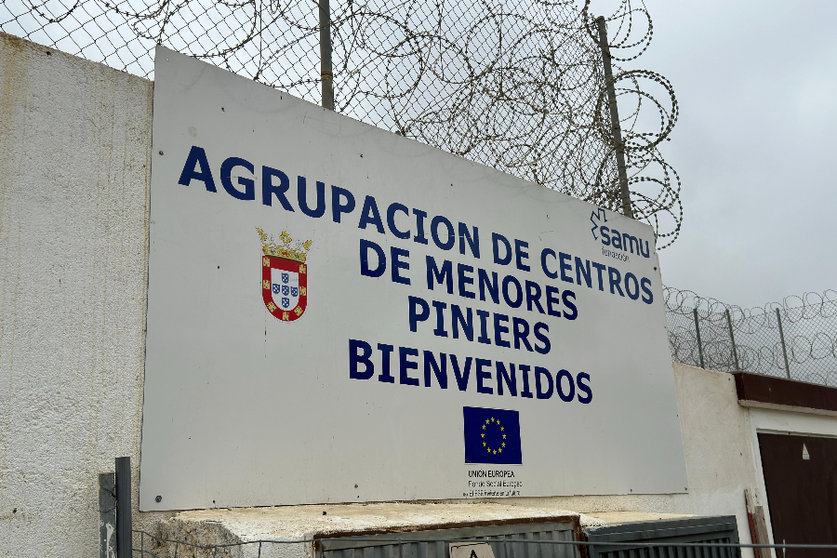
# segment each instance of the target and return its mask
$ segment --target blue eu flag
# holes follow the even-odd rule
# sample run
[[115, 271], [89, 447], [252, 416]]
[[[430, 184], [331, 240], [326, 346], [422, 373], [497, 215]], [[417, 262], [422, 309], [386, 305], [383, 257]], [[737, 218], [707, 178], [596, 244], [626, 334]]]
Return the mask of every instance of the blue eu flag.
[[464, 429], [465, 463], [498, 464], [522, 464], [521, 440], [518, 411], [472, 407], [463, 407]]

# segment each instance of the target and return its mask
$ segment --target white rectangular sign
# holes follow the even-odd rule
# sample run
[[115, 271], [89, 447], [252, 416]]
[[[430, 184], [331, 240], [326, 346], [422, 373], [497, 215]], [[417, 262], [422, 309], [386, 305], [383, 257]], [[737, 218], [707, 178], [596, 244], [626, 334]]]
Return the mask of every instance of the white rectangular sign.
[[140, 496], [142, 510], [374, 500], [678, 492], [685, 490], [685, 473], [653, 231], [646, 225], [358, 122], [168, 50], [158, 48], [154, 97], [148, 321]]

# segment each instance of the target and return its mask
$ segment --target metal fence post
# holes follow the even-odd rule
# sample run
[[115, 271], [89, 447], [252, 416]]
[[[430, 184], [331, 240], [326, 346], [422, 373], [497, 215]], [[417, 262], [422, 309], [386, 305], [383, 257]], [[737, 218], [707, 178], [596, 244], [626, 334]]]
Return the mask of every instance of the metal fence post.
[[781, 318], [780, 311], [777, 307], [776, 313], [780, 336], [786, 370], [786, 373], [789, 380], [791, 378], [787, 353], [785, 338]]
[[114, 473], [101, 473], [99, 477], [100, 546], [100, 558], [114, 558], [116, 555], [116, 516], [117, 518], [115, 487], [115, 477]]
[[330, 13], [330, 9], [329, 0], [319, 0], [320, 49], [321, 59], [321, 84], [322, 106], [327, 109], [334, 110], [333, 73], [331, 57], [332, 53]]
[[131, 479], [131, 472], [130, 457], [118, 457], [115, 461], [117, 511], [116, 515], [117, 558], [130, 558], [132, 554], [132, 528]]
[[732, 352], [735, 369], [736, 371], [740, 371], [740, 367], [738, 359], [737, 350], [735, 342], [733, 329], [729, 310], [728, 307], [725, 311], [728, 324], [730, 337], [732, 348]]
[[700, 332], [699, 323], [698, 313], [697, 308], [694, 308], [693, 311], [697, 341], [699, 355], [699, 359], [700, 367], [705, 369], [704, 357], [703, 352]]
[[622, 207], [622, 213], [630, 218], [634, 217], [631, 205], [624, 151], [625, 147], [622, 137], [612, 70], [611, 56], [609, 51], [605, 18], [601, 16], [595, 19], [597, 25], [604, 70], [613, 139], [616, 157]]

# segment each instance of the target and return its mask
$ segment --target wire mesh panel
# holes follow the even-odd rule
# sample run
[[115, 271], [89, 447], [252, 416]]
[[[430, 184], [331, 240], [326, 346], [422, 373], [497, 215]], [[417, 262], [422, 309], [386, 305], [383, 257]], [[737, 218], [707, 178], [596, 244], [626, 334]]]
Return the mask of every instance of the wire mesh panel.
[[336, 27], [335, 55], [337, 80], [337, 110], [430, 144], [542, 184], [585, 195], [597, 172], [610, 178], [615, 171], [607, 157], [608, 147], [594, 126], [597, 119], [595, 99], [603, 81], [598, 46], [587, 33], [581, 15], [572, 3], [507, 2], [503, 3], [423, 2], [403, 1], [349, 9]]
[[710, 298], [701, 297], [692, 292], [666, 287], [667, 325], [672, 358], [678, 362], [720, 371], [748, 371], [830, 386], [837, 386], [837, 291], [829, 290], [822, 293], [810, 293], [800, 296], [787, 297], [780, 303], [771, 303], [761, 307], [746, 309]]
[[[526, 0], [463, 2], [449, 0], [331, 1], [328, 28], [331, 35], [335, 108], [341, 113], [616, 211], [621, 207], [615, 157], [616, 143], [611, 127], [602, 62], [602, 50], [594, 21], [598, 4], [585, 0]], [[153, 76], [153, 47], [158, 43], [319, 104], [321, 99], [320, 9], [317, 2], [290, 0], [7, 0], [0, 5], [0, 30], [145, 77]], [[672, 87], [663, 76], [646, 70], [623, 71], [614, 69], [613, 88], [623, 114], [621, 127], [635, 217], [653, 225], [660, 249], [677, 239], [682, 219], [679, 178], [656, 149], [673, 127], [678, 111]], [[634, 60], [648, 47], [652, 33], [651, 19], [641, 0], [621, 0], [607, 17], [608, 50], [616, 62]], [[653, 122], [652, 130], [641, 126]]]

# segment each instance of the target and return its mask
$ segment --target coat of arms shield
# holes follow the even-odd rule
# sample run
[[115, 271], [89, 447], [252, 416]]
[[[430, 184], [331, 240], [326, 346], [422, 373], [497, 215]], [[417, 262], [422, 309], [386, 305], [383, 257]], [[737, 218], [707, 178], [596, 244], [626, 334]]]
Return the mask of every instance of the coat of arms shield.
[[276, 244], [262, 229], [257, 229], [262, 241], [262, 295], [265, 306], [272, 315], [281, 321], [290, 322], [299, 319], [303, 314], [307, 306], [307, 283], [308, 271], [306, 262], [307, 254], [311, 244], [310, 240], [292, 246], [292, 237], [284, 230], [279, 237], [281, 244]]

